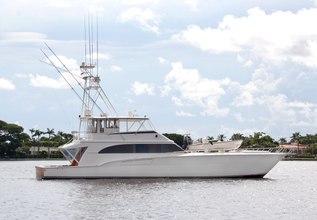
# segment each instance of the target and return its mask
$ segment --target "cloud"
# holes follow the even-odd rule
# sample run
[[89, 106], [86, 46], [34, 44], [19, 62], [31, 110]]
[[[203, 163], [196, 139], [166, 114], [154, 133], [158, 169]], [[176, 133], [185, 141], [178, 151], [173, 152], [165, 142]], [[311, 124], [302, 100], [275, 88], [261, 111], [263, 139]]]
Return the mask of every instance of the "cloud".
[[160, 0], [124, 0], [123, 3], [123, 4], [132, 5], [140, 5], [151, 4], [155, 4], [159, 3]]
[[[57, 55], [57, 57], [53, 55], [52, 54], [49, 58], [54, 64], [55, 65], [59, 68], [66, 70], [64, 66], [65, 65], [70, 72], [74, 73], [79, 75], [81, 72], [79, 68], [80, 65], [78, 63], [75, 59], [66, 57], [66, 56], [61, 55]], [[51, 63], [47, 60], [46, 61], [47, 63]]]
[[172, 37], [175, 40], [189, 44], [199, 48], [203, 51], [207, 51], [213, 53], [220, 53], [231, 52], [238, 53], [241, 59], [246, 60], [245, 65], [250, 65], [255, 61], [259, 60], [272, 65], [279, 65], [288, 61], [294, 62], [305, 66], [317, 68], [317, 31], [314, 21], [317, 20], [317, 8], [301, 9], [295, 13], [288, 11], [276, 11], [270, 14], [258, 8], [253, 8], [248, 11], [246, 16], [242, 17], [235, 17], [231, 15], [225, 16], [216, 28], [202, 28], [196, 25], [190, 25], [184, 30]]
[[296, 130], [299, 126], [306, 127], [314, 127], [317, 122], [317, 105], [312, 103], [297, 101], [289, 101], [287, 97], [283, 94], [279, 94], [274, 96], [262, 96], [262, 105], [267, 107], [269, 114], [268, 120], [276, 126], [280, 126], [282, 125], [296, 128]]
[[120, 22], [130, 22], [138, 24], [144, 31], [152, 32], [157, 34], [159, 33], [159, 29], [158, 25], [160, 22], [160, 16], [154, 12], [150, 9], [143, 9], [135, 7], [126, 10], [122, 12], [118, 18]]
[[56, 79], [48, 77], [48, 76], [36, 74], [35, 75], [31, 74], [29, 74], [30, 84], [35, 87], [47, 88], [58, 89], [64, 88], [68, 88], [68, 86], [66, 82], [61, 78]]
[[[97, 56], [98, 54], [98, 59], [101, 60], [99, 59], [108, 60], [112, 57], [108, 54], [100, 53], [97, 54], [96, 52], [95, 52], [94, 53], [93, 52], [91, 57], [94, 61], [94, 59], [97, 59]], [[88, 59], [90, 58], [89, 54], [87, 54], [86, 57]]]
[[9, 80], [2, 78], [0, 78], [0, 89], [7, 90], [15, 90], [15, 85]]
[[173, 101], [175, 105], [180, 107], [184, 106], [184, 104], [182, 100], [182, 99], [179, 98], [175, 96], [172, 96], [171, 100]]
[[[58, 55], [58, 57], [52, 56], [49, 57], [49, 58], [60, 71], [64, 77], [60, 76], [60, 77], [56, 79], [45, 75], [35, 74], [29, 74], [28, 77], [30, 81], [30, 85], [36, 87], [45, 88], [58, 89], [62, 89], [69, 88], [69, 87], [68, 83], [73, 86], [78, 85], [78, 82], [82, 82], [82, 80], [80, 76], [81, 70], [80, 72], [79, 66], [76, 60], [62, 55]], [[74, 77], [65, 70], [67, 69], [63, 66], [65, 65], [69, 71], [73, 74], [74, 74]], [[61, 59], [62, 63], [57, 59]], [[50, 63], [48, 60], [45, 62]], [[67, 82], [65, 80], [66, 78]]]
[[148, 95], [153, 95], [155, 94], [154, 89], [155, 91], [155, 86], [152, 84], [147, 83], [143, 83], [136, 81], [132, 84], [131, 88], [132, 92], [136, 95], [138, 96], [141, 95], [145, 94]]
[[197, 11], [198, 11], [198, 7], [197, 6], [199, 2], [199, 0], [185, 0], [184, 3], [186, 5], [190, 7], [192, 9], [190, 10]]
[[47, 36], [45, 34], [34, 32], [7, 32], [0, 34], [0, 42], [17, 43], [31, 43], [42, 42], [47, 39]]
[[165, 58], [161, 57], [158, 57], [158, 60], [160, 64], [164, 64], [168, 62]]
[[262, 101], [262, 97], [275, 91], [282, 80], [281, 78], [277, 79], [275, 79], [273, 74], [268, 73], [265, 69], [261, 68], [257, 68], [252, 75], [252, 77], [251, 81], [245, 84], [244, 85], [237, 82], [233, 83], [232, 84], [234, 88], [236, 94], [238, 94], [235, 98], [233, 102], [233, 105], [238, 107], [245, 106], [251, 106]]
[[71, 2], [63, 0], [51, 0], [50, 2], [49, 0], [48, 6], [52, 7], [61, 8], [67, 8], [72, 6]]
[[122, 68], [118, 66], [112, 66], [111, 69], [112, 72], [118, 72], [122, 71]]
[[176, 111], [176, 116], [185, 117], [193, 117], [196, 115], [188, 112], [185, 112], [181, 110], [182, 111]]
[[[165, 77], [165, 87], [170, 88], [169, 92], [174, 91], [178, 96], [174, 95], [172, 99], [176, 105], [180, 106], [180, 102], [183, 105], [196, 105], [201, 106], [202, 110], [201, 114], [206, 115], [221, 116], [226, 116], [229, 112], [229, 108], [221, 108], [217, 105], [219, 100], [224, 94], [225, 96], [225, 91], [223, 87], [229, 85], [230, 80], [226, 79], [219, 81], [215, 80], [211, 80], [201, 77], [197, 69], [185, 69], [180, 61], [176, 63], [172, 63], [172, 69]], [[165, 95], [169, 94], [165, 90]]]

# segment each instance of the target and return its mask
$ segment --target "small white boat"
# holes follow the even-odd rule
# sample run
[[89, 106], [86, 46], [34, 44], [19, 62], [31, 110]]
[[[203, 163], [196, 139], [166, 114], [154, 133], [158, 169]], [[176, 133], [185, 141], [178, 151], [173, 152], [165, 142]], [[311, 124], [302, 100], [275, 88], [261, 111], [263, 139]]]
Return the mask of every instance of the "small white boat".
[[[36, 179], [74, 178], [169, 178], [204, 178], [227, 177], [263, 177], [284, 157], [285, 153], [257, 151], [237, 151], [233, 149], [228, 152], [214, 148], [212, 152], [206, 151], [200, 152], [194, 149], [194, 145], [185, 150], [166, 137], [157, 132], [153, 127], [148, 117], [139, 117], [132, 114], [125, 116], [118, 116], [109, 100], [100, 85], [100, 77], [94, 71], [93, 63], [86, 64], [85, 61], [80, 67], [82, 71], [80, 85], [83, 89], [82, 104], [82, 109], [79, 119], [80, 123], [78, 132], [74, 134], [73, 141], [58, 148], [70, 163], [69, 165], [36, 166]], [[101, 106], [103, 102], [114, 114], [109, 116]], [[51, 63], [60, 73], [61, 69], [52, 62]], [[96, 109], [101, 113], [94, 115]]]
[[188, 149], [191, 151], [196, 152], [218, 152], [216, 151], [223, 152], [237, 150], [241, 145], [243, 141], [244, 140], [225, 141], [212, 141], [201, 139], [198, 140], [193, 142], [192, 144], [188, 145]]

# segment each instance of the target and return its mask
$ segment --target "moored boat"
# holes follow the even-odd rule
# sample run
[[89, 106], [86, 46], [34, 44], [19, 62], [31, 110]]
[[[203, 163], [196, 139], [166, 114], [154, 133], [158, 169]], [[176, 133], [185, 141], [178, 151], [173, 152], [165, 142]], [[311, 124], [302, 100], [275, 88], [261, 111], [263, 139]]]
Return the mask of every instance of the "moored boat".
[[[221, 150], [224, 148], [213, 148], [213, 150], [201, 151], [194, 149], [204, 147], [203, 145], [192, 145], [185, 149], [175, 143], [155, 130], [149, 118], [136, 116], [130, 113], [126, 116], [119, 116], [100, 85], [100, 78], [98, 72], [94, 72], [95, 65], [92, 63], [92, 59], [88, 59], [88, 64], [84, 61], [80, 67], [82, 72], [78, 83], [83, 90], [81, 113], [79, 117], [79, 130], [75, 133], [72, 141], [59, 147], [60, 151], [70, 163], [66, 165], [36, 166], [36, 179], [74, 178], [156, 178], [160, 177], [177, 178], [204, 178], [227, 177], [264, 177], [286, 154], [279, 152], [255, 151], [238, 151], [234, 148], [229, 150]], [[62, 69], [57, 67], [45, 53], [45, 55], [59, 73]], [[105, 111], [103, 104], [111, 114]], [[100, 114], [94, 114], [97, 109]], [[66, 71], [73, 76], [72, 72]], [[55, 56], [54, 52], [48, 47]]]

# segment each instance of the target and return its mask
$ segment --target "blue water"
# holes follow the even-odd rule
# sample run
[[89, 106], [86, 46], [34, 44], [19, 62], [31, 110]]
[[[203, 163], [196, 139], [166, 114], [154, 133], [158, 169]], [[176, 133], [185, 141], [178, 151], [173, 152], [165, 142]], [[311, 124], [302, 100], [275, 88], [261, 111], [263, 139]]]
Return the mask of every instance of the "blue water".
[[0, 219], [144, 219], [317, 219], [317, 162], [281, 161], [264, 179], [137, 179], [117, 180], [113, 179], [85, 180], [49, 180], [39, 181], [35, 179], [35, 171], [34, 166], [38, 164], [60, 164], [66, 162], [60, 161], [0, 161], [0, 173]]

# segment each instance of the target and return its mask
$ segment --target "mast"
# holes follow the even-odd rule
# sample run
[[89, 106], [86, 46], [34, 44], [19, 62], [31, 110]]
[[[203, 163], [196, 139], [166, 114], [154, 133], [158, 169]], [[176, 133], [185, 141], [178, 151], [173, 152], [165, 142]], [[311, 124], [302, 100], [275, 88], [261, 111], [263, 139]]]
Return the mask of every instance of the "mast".
[[[80, 120], [79, 130], [79, 134], [85, 134], [90, 128], [89, 119], [94, 116], [94, 111], [95, 107], [99, 109], [101, 116], [107, 116], [103, 109], [99, 107], [100, 103], [103, 103], [110, 112], [109, 113], [117, 116], [117, 112], [111, 103], [109, 99], [100, 85], [100, 79], [98, 69], [98, 54], [99, 50], [98, 35], [98, 17], [96, 18], [97, 26], [96, 24], [97, 31], [94, 40], [93, 29], [93, 17], [88, 14], [88, 24], [84, 26], [87, 27], [89, 33], [85, 33], [85, 41], [87, 41], [86, 34], [88, 34], [88, 55], [87, 52], [87, 47], [86, 49], [87, 42], [85, 42], [85, 60], [80, 66], [81, 76], [84, 81], [83, 90], [83, 94], [81, 111]], [[96, 39], [96, 50], [94, 48], [94, 44], [92, 42]], [[93, 56], [94, 50], [96, 51], [97, 55]], [[97, 71], [95, 73], [94, 68], [97, 67]]]
[[[42, 49], [42, 51], [46, 58], [48, 59], [49, 63], [44, 61], [43, 62], [55, 68], [80, 100], [82, 104], [81, 108], [78, 139], [82, 135], [86, 135], [91, 126], [92, 118], [97, 116], [108, 117], [108, 114], [116, 117], [118, 115], [114, 107], [100, 85], [101, 80], [100, 79], [98, 69], [98, 54], [99, 50], [98, 35], [98, 24], [96, 25], [97, 29], [97, 33], [93, 36], [93, 17], [88, 14], [88, 18], [84, 20], [84, 25], [85, 35], [84, 33], [85, 43], [84, 47], [85, 53], [84, 61], [80, 66], [81, 73], [80, 76], [74, 73], [72, 73], [52, 49], [44, 41], [45, 45], [52, 55], [48, 56]], [[92, 42], [96, 40], [97, 42], [95, 50]], [[74, 87], [74, 81], [79, 86], [76, 90]], [[82, 90], [82, 96], [81, 98], [77, 89]], [[65, 77], [67, 74], [71, 76], [71, 78]], [[97, 55], [93, 55], [94, 51], [96, 51]], [[97, 65], [97, 71], [93, 70]], [[93, 112], [98, 109], [99, 115], [97, 112]], [[98, 22], [98, 17], [95, 21]]]

